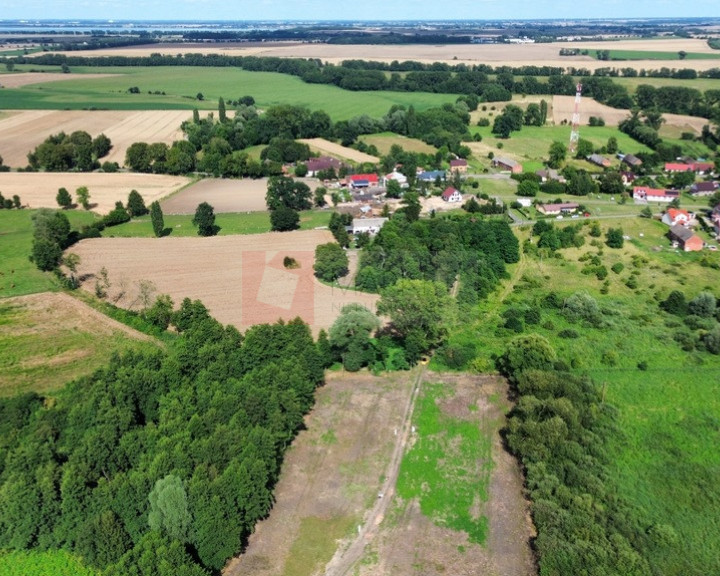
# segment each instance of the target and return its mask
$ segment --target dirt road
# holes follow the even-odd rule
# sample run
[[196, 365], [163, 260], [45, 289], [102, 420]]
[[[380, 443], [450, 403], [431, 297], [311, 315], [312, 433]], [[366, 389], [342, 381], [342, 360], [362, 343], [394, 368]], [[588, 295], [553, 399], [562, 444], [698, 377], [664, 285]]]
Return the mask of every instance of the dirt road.
[[415, 405], [426, 369], [420, 366], [406, 407], [401, 427], [396, 431], [397, 439], [390, 462], [385, 474], [385, 480], [374, 506], [365, 518], [363, 524], [359, 525], [357, 537], [346, 548], [339, 548], [335, 555], [326, 567], [325, 576], [345, 576], [362, 559], [366, 546], [372, 542], [392, 500], [394, 493], [400, 466], [406, 447], [414, 431], [411, 424]]

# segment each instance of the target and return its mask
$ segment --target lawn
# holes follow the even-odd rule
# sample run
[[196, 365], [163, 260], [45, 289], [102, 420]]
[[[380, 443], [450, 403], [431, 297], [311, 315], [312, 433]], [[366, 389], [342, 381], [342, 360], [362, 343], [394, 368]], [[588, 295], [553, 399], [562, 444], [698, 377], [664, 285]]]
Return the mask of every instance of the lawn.
[[0, 576], [98, 576], [98, 572], [83, 565], [80, 560], [64, 551], [49, 551], [43, 552], [31, 551], [14, 551], [12, 552], [0, 553]]
[[[295, 77], [278, 73], [246, 71], [236, 68], [176, 67], [72, 67], [73, 73], [115, 74], [111, 77], [79, 79], [30, 85], [16, 89], [0, 91], [0, 109], [84, 109], [88, 108], [130, 110], [185, 109], [216, 109], [218, 99], [233, 100], [251, 94], [260, 108], [281, 104], [305, 106], [313, 110], [324, 110], [336, 121], [363, 114], [378, 117], [382, 116], [394, 105], [413, 105], [418, 111], [455, 101], [456, 95], [375, 91], [371, 92], [346, 91], [331, 85], [307, 84]], [[128, 91], [129, 87], [139, 87], [140, 93], [131, 95]], [[204, 96], [202, 101], [197, 99], [199, 92]]]
[[472, 511], [482, 509], [483, 503], [487, 501], [490, 472], [492, 467], [490, 434], [483, 430], [475, 418], [464, 419], [444, 412], [438, 403], [452, 398], [453, 390], [451, 385], [425, 383], [414, 410], [413, 425], [418, 437], [402, 460], [397, 485], [398, 495], [405, 500], [418, 499], [422, 513], [438, 525], [467, 533], [470, 541], [483, 544], [487, 536], [488, 522], [487, 517]]
[[[0, 282], [0, 298], [50, 290], [58, 290], [59, 285], [54, 276], [49, 273], [41, 272], [29, 259], [32, 246], [32, 216], [35, 210], [0, 210]], [[93, 214], [83, 211], [66, 211], [66, 215], [74, 228], [91, 223], [97, 217]]]
[[[258, 234], [270, 231], [270, 212], [243, 212], [241, 213], [225, 213], [216, 215], [216, 225], [220, 227], [219, 235]], [[120, 225], [105, 229], [102, 236], [109, 237], [154, 237], [150, 216], [144, 216]], [[197, 236], [197, 229], [192, 223], [193, 215], [164, 215], [164, 224], [171, 237], [190, 236]], [[323, 211], [314, 210], [300, 212], [300, 230], [310, 230], [328, 225], [331, 213], [328, 209]]]

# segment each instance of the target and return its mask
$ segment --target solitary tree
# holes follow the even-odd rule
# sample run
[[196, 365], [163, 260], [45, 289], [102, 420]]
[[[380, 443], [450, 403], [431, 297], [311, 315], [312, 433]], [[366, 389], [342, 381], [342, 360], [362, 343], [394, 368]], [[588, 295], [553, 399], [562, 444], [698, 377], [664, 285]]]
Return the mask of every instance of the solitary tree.
[[549, 155], [548, 166], [555, 169], [559, 168], [565, 160], [567, 155], [567, 148], [564, 143], [555, 141], [551, 145], [549, 151]]
[[129, 193], [127, 205], [127, 210], [131, 217], [135, 217], [143, 215], [148, 213], [148, 210], [141, 195], [135, 190], [133, 190]]
[[334, 353], [342, 359], [345, 369], [352, 371], [357, 371], [368, 361], [369, 339], [373, 332], [379, 328], [380, 322], [376, 315], [360, 304], [354, 303], [343, 307], [338, 317], [330, 328], [329, 337], [329, 342]]
[[297, 211], [281, 204], [277, 209], [271, 211], [270, 215], [271, 227], [271, 231], [290, 231], [299, 228], [299, 215]]
[[220, 229], [215, 223], [215, 216], [213, 207], [205, 201], [197, 206], [197, 208], [192, 222], [198, 229], [198, 235], [206, 237], [216, 235]]
[[89, 190], [86, 186], [82, 186], [76, 189], [76, 197], [79, 204], [82, 205], [85, 210], [89, 210], [91, 206], [90, 205], [90, 194]]
[[164, 219], [162, 210], [158, 202], [156, 201], [151, 203], [150, 210], [150, 214], [153, 230], [156, 237], [162, 236], [164, 228]]
[[225, 123], [227, 119], [226, 112], [226, 108], [224, 100], [221, 96], [218, 102], [218, 116], [219, 120], [221, 123]]
[[315, 254], [314, 270], [317, 277], [330, 283], [340, 277], [347, 275], [348, 271], [348, 257], [345, 251], [339, 244], [333, 242], [316, 246]]
[[72, 204], [72, 198], [70, 194], [66, 188], [60, 187], [56, 196], [56, 200], [59, 206], [63, 208], [69, 208]]

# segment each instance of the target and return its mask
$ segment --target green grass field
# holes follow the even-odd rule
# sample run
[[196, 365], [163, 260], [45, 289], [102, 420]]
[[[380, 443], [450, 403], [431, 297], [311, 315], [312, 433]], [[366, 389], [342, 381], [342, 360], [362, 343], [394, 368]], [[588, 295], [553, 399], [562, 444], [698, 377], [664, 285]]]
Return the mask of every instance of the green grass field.
[[0, 552], [0, 576], [98, 576], [99, 573], [85, 566], [76, 558], [64, 551], [32, 552], [20, 551], [18, 552]]
[[[720, 54], [704, 53], [686, 53], [683, 59], [681, 58], [679, 52], [665, 51], [624, 50], [609, 50], [611, 63], [615, 61], [642, 60], [691, 60], [720, 59]], [[601, 49], [590, 49], [588, 54], [592, 57], [598, 59], [598, 53]]]
[[387, 155], [393, 145], [398, 145], [408, 152], [413, 152], [431, 154], [436, 154], [437, 148], [417, 139], [401, 136], [391, 132], [385, 132], [376, 134], [360, 136], [359, 140], [369, 145], [375, 145], [381, 155]]
[[486, 540], [489, 520], [483, 516], [473, 517], [472, 510], [487, 501], [491, 464], [491, 442], [489, 432], [481, 428], [475, 419], [466, 420], [443, 413], [438, 404], [440, 400], [453, 395], [452, 386], [428, 383], [424, 385], [416, 405], [413, 422], [419, 437], [403, 458], [397, 484], [398, 495], [405, 500], [418, 499], [423, 514], [439, 525], [467, 533], [470, 541], [481, 544]]
[[[270, 231], [270, 216], [268, 212], [245, 212], [241, 213], [216, 214], [216, 225], [220, 226], [219, 235], [256, 234]], [[150, 216], [144, 216], [120, 225], [105, 229], [103, 233], [105, 237], [154, 237]], [[197, 236], [197, 229], [192, 223], [193, 215], [166, 215], [164, 219], [165, 227], [170, 230], [169, 236], [176, 237]], [[300, 212], [300, 229], [309, 230], [319, 227], [324, 227], [328, 225], [331, 214], [330, 210], [320, 211], [313, 210]]]
[[[251, 94], [261, 108], [282, 104], [292, 104], [325, 111], [336, 121], [363, 114], [378, 117], [384, 115], [394, 104], [413, 105], [418, 111], [456, 100], [456, 95], [421, 93], [384, 92], [351, 92], [333, 86], [308, 84], [296, 77], [277, 73], [250, 72], [235, 68], [171, 67], [72, 67], [72, 73], [114, 74], [107, 78], [76, 79], [38, 84], [0, 91], [0, 109], [83, 109], [87, 108], [133, 110], [215, 108], [220, 97], [230, 101]], [[128, 94], [128, 88], [138, 86], [140, 94]], [[204, 101], [196, 100], [197, 93], [203, 93]], [[164, 96], [147, 92], [165, 92]]]
[[[0, 268], [0, 298], [50, 290], [56, 290], [60, 287], [52, 274], [39, 271], [33, 263], [29, 261], [32, 243], [32, 215], [35, 210], [0, 210]], [[72, 226], [76, 228], [82, 225], [91, 223], [96, 217], [92, 213], [71, 210], [66, 212]]]

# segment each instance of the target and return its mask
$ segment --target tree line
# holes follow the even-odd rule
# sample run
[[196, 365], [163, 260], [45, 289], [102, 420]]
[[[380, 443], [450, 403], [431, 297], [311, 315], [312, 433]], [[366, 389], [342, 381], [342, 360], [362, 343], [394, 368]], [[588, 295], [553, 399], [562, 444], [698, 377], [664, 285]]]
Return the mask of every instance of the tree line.
[[258, 519], [268, 514], [283, 455], [313, 403], [314, 390], [322, 381], [325, 362], [303, 321], [255, 326], [243, 334], [214, 320], [200, 302], [186, 299], [171, 319], [180, 335], [167, 349], [115, 355], [106, 366], [92, 375], [70, 383], [53, 400], [33, 393], [0, 400], [0, 549], [68, 549], [108, 575], [201, 575], [218, 573], [227, 560], [241, 550]]

